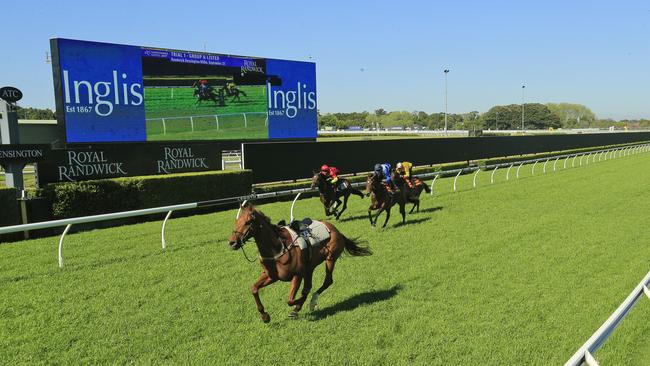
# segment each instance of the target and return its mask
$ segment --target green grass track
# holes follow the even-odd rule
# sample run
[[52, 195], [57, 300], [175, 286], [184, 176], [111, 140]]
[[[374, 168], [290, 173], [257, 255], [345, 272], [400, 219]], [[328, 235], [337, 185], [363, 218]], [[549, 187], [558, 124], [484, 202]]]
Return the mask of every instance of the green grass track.
[[[650, 154], [641, 154], [544, 174], [537, 164], [535, 176], [531, 176], [531, 166], [523, 166], [518, 181], [511, 170], [510, 181], [505, 181], [506, 169], [499, 169], [491, 185], [489, 172], [478, 173], [478, 189], [472, 189], [472, 174], [459, 177], [459, 193], [452, 193], [453, 178], [438, 179], [435, 196], [423, 196], [421, 213], [407, 216], [407, 225], [398, 225], [397, 210], [387, 229], [371, 229], [365, 215], [369, 200], [350, 197], [350, 207], [336, 227], [350, 237], [361, 237], [373, 248], [374, 256], [362, 258], [343, 257], [337, 263], [333, 285], [321, 296], [315, 313], [303, 312], [297, 320], [287, 319], [287, 283], [280, 283], [261, 290], [261, 298], [272, 318], [270, 324], [261, 323], [249, 289], [261, 270], [257, 263], [247, 263], [241, 253], [227, 249], [226, 240], [233, 228], [235, 211], [173, 219], [168, 224], [168, 252], [160, 252], [160, 221], [69, 235], [65, 244], [66, 268], [57, 268], [57, 237], [0, 245], [0, 364], [197, 364], [246, 365], [250, 364], [419, 365], [562, 365], [610, 315], [650, 269], [650, 227], [646, 222], [649, 206]], [[604, 365], [646, 365], [650, 363], [650, 301], [642, 299], [595, 357]], [[322, 218], [322, 208], [316, 198], [298, 201], [296, 215]], [[289, 217], [290, 201], [259, 206], [275, 220]], [[321, 285], [324, 269], [316, 269], [315, 286]], [[255, 255], [253, 243], [248, 245], [248, 255]]]

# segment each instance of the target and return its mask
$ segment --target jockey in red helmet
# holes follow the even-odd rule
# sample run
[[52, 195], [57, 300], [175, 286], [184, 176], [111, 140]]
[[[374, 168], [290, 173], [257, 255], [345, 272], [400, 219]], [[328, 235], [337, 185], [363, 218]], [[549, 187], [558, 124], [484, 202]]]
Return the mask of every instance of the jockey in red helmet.
[[332, 167], [329, 166], [325, 164], [321, 166], [321, 170], [320, 174], [324, 176], [329, 184], [331, 184], [336, 190], [336, 184], [338, 181], [338, 177], [337, 175], [339, 171], [338, 168], [332, 166]]

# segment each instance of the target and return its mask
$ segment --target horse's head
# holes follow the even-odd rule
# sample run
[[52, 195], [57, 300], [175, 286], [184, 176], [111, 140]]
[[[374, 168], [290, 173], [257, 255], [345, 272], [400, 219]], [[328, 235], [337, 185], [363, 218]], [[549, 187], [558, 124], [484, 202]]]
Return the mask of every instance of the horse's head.
[[365, 192], [366, 196], [369, 196], [374, 190], [374, 188], [378, 180], [378, 179], [377, 175], [373, 173], [369, 173], [367, 178]]
[[230, 236], [229, 243], [231, 249], [236, 250], [242, 247], [250, 238], [254, 237], [261, 228], [261, 224], [259, 220], [261, 215], [251, 203], [244, 202], [240, 208], [235, 225], [235, 229]]
[[324, 177], [321, 173], [317, 171], [313, 171], [314, 174], [312, 180], [311, 189], [318, 187], [319, 189], [320, 190], [324, 181]]

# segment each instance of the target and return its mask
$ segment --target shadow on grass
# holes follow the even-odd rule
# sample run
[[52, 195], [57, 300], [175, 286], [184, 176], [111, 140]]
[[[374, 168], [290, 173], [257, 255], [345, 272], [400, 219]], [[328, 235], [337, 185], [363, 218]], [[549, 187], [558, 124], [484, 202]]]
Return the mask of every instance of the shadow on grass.
[[431, 217], [424, 217], [426, 218], [411, 219], [413, 220], [406, 219], [408, 220], [404, 223], [401, 222], [401, 221], [391, 226], [394, 227], [400, 227], [405, 226], [418, 224], [424, 222], [431, 220]]
[[358, 220], [359, 220], [363, 219], [368, 220], [368, 215], [366, 214], [364, 215], [360, 215], [348, 217], [341, 218], [340, 220], [337, 221], [344, 222]]
[[315, 321], [323, 319], [341, 312], [351, 311], [363, 305], [369, 305], [390, 299], [397, 295], [398, 292], [402, 289], [402, 285], [395, 285], [390, 288], [383, 290], [378, 290], [370, 291], [355, 295], [339, 303], [325, 308], [316, 310], [310, 314], [310, 320]]
[[414, 212], [414, 214], [417, 213], [426, 213], [435, 212], [443, 210], [443, 207], [441, 206], [435, 206], [437, 207], [433, 207], [421, 209], [420, 210], [419, 212]]

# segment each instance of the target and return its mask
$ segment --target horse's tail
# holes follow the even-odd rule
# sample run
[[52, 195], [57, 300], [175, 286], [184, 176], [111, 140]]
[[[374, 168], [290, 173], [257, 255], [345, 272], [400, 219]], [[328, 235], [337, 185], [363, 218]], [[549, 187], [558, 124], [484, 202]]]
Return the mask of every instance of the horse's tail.
[[344, 248], [346, 252], [352, 256], [369, 256], [373, 254], [369, 247], [365, 246], [360, 246], [357, 242], [358, 238], [354, 239], [350, 239], [344, 236], [345, 244]]
[[431, 189], [428, 185], [427, 183], [422, 180], [420, 180], [423, 186], [426, 193], [431, 193]]
[[350, 188], [350, 193], [351, 193], [360, 197], [360, 198], [364, 198], [364, 194], [359, 190], [355, 188], [351, 187]]

